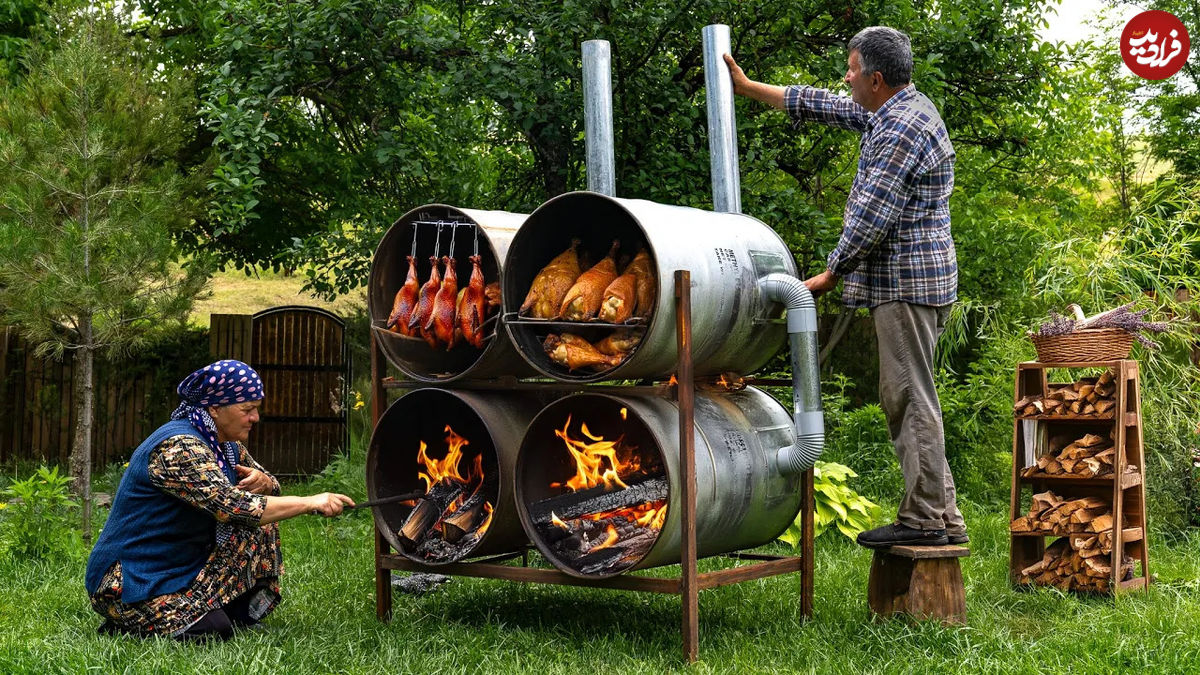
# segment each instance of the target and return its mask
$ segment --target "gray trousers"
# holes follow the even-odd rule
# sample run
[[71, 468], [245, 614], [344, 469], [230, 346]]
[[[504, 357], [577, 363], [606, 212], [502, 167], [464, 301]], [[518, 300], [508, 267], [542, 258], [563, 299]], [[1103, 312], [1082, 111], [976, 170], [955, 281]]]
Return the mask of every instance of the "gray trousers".
[[945, 529], [952, 535], [965, 533], [965, 524], [957, 506], [954, 482], [946, 458], [941, 409], [934, 381], [934, 348], [950, 313], [950, 306], [933, 307], [902, 302], [888, 302], [873, 308], [871, 312], [877, 337], [880, 365], [880, 400], [887, 419], [890, 435], [904, 476], [905, 494], [898, 511], [898, 523], [913, 528], [927, 530]]

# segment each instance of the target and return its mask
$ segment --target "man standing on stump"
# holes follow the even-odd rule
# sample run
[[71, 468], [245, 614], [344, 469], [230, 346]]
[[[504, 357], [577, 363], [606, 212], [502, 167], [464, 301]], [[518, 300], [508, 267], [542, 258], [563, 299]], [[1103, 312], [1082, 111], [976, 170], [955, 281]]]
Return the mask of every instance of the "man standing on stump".
[[843, 300], [848, 307], [869, 307], [876, 331], [880, 360], [880, 398], [905, 481], [905, 494], [895, 523], [861, 533], [857, 542], [872, 549], [899, 545], [965, 544], [968, 540], [962, 516], [956, 505], [954, 481], [946, 460], [941, 411], [934, 382], [934, 349], [957, 295], [957, 263], [950, 228], [949, 200], [953, 185], [954, 152], [944, 124], [934, 104], [911, 84], [912, 58], [909, 36], [892, 28], [877, 26], [862, 30], [851, 39], [845, 81], [852, 91], [849, 98], [809, 86], [775, 86], [749, 80], [730, 55], [725, 55], [735, 92], [786, 111], [797, 123], [812, 121], [861, 133], [859, 166], [849, 193], [840, 241], [828, 258], [826, 271], [804, 281], [815, 297], [844, 281]]

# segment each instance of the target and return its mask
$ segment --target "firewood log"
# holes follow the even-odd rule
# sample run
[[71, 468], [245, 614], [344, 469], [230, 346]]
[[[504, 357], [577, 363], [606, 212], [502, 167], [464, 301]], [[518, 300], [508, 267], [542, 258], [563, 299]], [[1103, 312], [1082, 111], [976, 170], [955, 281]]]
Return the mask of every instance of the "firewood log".
[[1098, 516], [1088, 523], [1088, 531], [1093, 532], [1101, 532], [1109, 530], [1113, 527], [1113, 519], [1111, 513]]

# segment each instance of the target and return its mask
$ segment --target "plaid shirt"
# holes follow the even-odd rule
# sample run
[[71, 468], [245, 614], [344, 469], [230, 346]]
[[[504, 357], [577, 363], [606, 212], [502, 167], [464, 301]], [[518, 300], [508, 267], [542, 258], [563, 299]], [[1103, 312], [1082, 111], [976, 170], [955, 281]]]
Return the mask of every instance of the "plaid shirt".
[[952, 191], [955, 154], [943, 122], [933, 103], [911, 84], [893, 95], [874, 115], [846, 97], [808, 86], [790, 86], [785, 91], [785, 108], [797, 125], [808, 120], [861, 133], [860, 158], [847, 203], [840, 240], [827, 261], [830, 272], [844, 279], [843, 300], [850, 307], [873, 307], [892, 300], [939, 307], [956, 301], [957, 263], [950, 227], [949, 198]]

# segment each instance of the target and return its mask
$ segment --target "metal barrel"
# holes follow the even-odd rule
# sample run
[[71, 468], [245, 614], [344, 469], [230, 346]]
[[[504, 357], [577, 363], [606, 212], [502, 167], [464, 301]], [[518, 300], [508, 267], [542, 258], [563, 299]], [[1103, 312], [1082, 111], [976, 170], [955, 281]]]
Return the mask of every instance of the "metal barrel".
[[[678, 563], [680, 559], [682, 496], [677, 403], [657, 396], [584, 393], [561, 398], [547, 406], [533, 419], [521, 442], [516, 477], [517, 508], [529, 538], [554, 566], [566, 573], [582, 578], [603, 578], [631, 570]], [[702, 557], [759, 546], [774, 540], [792, 523], [801, 506], [800, 475], [781, 475], [776, 468], [775, 451], [793, 443], [794, 429], [789, 414], [777, 401], [758, 389], [751, 387], [735, 392], [696, 392], [694, 434], [697, 499], [697, 554]], [[618, 438], [661, 461], [668, 481], [667, 516], [656, 541], [643, 557], [603, 573], [585, 574], [555, 552], [539, 535], [529, 512], [531, 505], [564, 491], [550, 486], [561, 483], [575, 471], [575, 462], [555, 432], [564, 428], [568, 415], [577, 423], [585, 420], [591, 435], [611, 440]]]
[[[565, 382], [595, 382], [607, 379], [665, 378], [671, 374], [677, 359], [673, 299], [673, 271], [683, 268], [691, 271], [694, 364], [697, 376], [731, 371], [746, 374], [760, 369], [786, 342], [783, 305], [765, 298], [759, 282], [770, 273], [796, 274], [796, 264], [786, 244], [769, 226], [750, 216], [737, 213], [721, 213], [642, 200], [623, 199], [590, 192], [572, 192], [551, 199], [530, 214], [510, 243], [504, 266], [503, 301], [505, 324], [520, 355], [539, 373]], [[656, 293], [653, 309], [645, 321], [632, 320], [630, 328], [641, 334], [641, 341], [620, 364], [607, 370], [582, 369], [570, 370], [548, 357], [542, 344], [549, 333], [572, 332], [594, 342], [614, 332], [613, 324], [561, 322], [523, 318], [516, 314], [540, 269], [570, 246], [574, 237], [581, 240], [580, 248], [594, 263], [606, 255], [614, 239], [620, 240], [620, 255], [631, 256], [644, 247], [651, 257]]]
[[[528, 542], [515, 509], [514, 488], [515, 463], [522, 436], [528, 423], [544, 405], [544, 396], [513, 392], [484, 392], [425, 388], [412, 391], [392, 403], [376, 425], [368, 449], [366, 479], [369, 499], [375, 500], [423, 489], [426, 484], [417, 474], [425, 468], [416, 460], [421, 441], [429, 444], [428, 455], [440, 458], [444, 451], [438, 446], [446, 435], [445, 427], [449, 424], [455, 432], [468, 440], [460, 466], [465, 470], [482, 453], [485, 498], [493, 502], [493, 516], [489, 528], [473, 548], [461, 552], [457, 559], [518, 550]], [[431, 561], [416, 555], [397, 534], [412, 508], [398, 502], [372, 507], [375, 524], [393, 549], [418, 562], [433, 564], [454, 562], [450, 559]]]
[[[373, 256], [368, 283], [368, 307], [372, 330], [387, 360], [411, 379], [427, 383], [446, 383], [462, 380], [494, 378], [503, 375], [520, 376], [534, 374], [516, 355], [507, 333], [501, 326], [500, 310], [495, 311], [485, 331], [491, 335], [481, 351], [461, 340], [452, 350], [432, 348], [420, 338], [399, 335], [385, 329], [396, 295], [405, 281], [415, 232], [419, 283], [425, 283], [431, 272], [429, 258], [436, 251], [441, 255], [448, 255], [453, 237], [459, 288], [466, 288], [472, 269], [469, 257], [476, 247], [474, 226], [478, 227], [478, 246], [486, 283], [502, 282], [503, 262], [515, 233], [527, 216], [508, 212], [467, 209], [440, 204], [428, 204], [413, 209], [399, 218], [383, 236]], [[455, 228], [450, 223], [461, 223], [468, 226]]]

